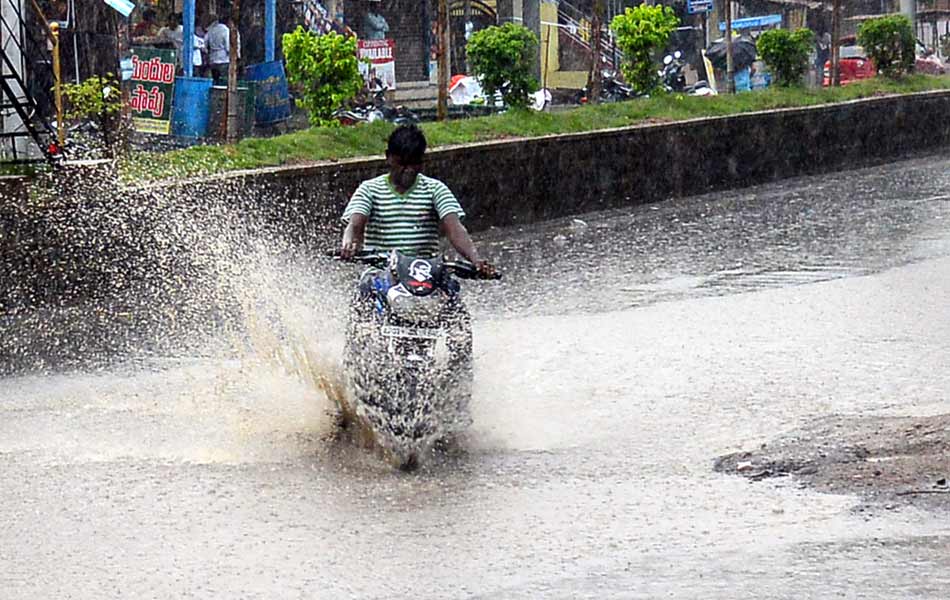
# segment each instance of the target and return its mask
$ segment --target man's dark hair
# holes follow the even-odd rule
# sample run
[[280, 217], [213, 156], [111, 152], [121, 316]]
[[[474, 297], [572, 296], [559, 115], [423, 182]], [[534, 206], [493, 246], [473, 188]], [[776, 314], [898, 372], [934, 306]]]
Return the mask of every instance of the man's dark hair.
[[148, 8], [143, 11], [142, 15], [143, 21], [154, 21], [157, 16], [157, 14], [155, 10]]
[[403, 125], [396, 128], [388, 139], [386, 154], [397, 157], [406, 163], [412, 164], [421, 162], [427, 147], [427, 142], [425, 137], [421, 130], [413, 125]]

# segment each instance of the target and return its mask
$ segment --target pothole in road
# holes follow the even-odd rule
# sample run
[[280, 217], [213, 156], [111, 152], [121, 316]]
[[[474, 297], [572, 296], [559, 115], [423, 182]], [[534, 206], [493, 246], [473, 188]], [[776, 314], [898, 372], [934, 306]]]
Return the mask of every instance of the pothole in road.
[[774, 477], [793, 476], [805, 486], [822, 492], [860, 495], [866, 503], [892, 509], [906, 504], [936, 510], [950, 510], [950, 414], [927, 417], [864, 417], [834, 416], [818, 419], [754, 450], [734, 453], [716, 458], [713, 470], [745, 477], [753, 481]]

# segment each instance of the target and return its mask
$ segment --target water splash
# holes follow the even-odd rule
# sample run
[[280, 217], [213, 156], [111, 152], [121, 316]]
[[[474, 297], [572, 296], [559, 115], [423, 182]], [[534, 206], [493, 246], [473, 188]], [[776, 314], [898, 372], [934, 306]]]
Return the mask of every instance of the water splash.
[[[338, 360], [342, 342], [341, 318], [347, 284], [338, 268], [300, 244], [300, 236], [310, 234], [313, 249], [334, 232], [317, 226], [312, 232], [290, 231], [255, 203], [239, 178], [209, 183], [132, 189], [121, 186], [113, 168], [107, 165], [64, 181], [46, 180], [28, 196], [2, 200], [2, 289], [0, 293], [0, 333], [6, 341], [0, 353], [0, 374], [73, 372], [100, 373], [99, 393], [104, 402], [120, 405], [142, 392], [118, 385], [119, 393], [102, 392], [102, 381], [114, 381], [123, 373], [165, 373], [174, 389], [157, 394], [169, 406], [185, 406], [190, 402], [207, 402], [236, 434], [245, 441], [288, 434], [288, 419], [304, 437], [326, 432], [329, 419], [313, 415], [332, 413], [343, 392]], [[72, 399], [81, 377], [54, 392], [64, 403], [64, 410], [85, 410]], [[198, 385], [193, 378], [182, 376], [196, 365], [211, 372], [215, 386]], [[191, 454], [172, 451], [174, 457], [223, 457], [235, 454], [211, 447]], [[282, 388], [286, 394], [307, 396], [311, 406], [280, 407]], [[272, 386], [274, 398], [268, 398], [267, 385]], [[98, 405], [94, 411], [113, 410]]]

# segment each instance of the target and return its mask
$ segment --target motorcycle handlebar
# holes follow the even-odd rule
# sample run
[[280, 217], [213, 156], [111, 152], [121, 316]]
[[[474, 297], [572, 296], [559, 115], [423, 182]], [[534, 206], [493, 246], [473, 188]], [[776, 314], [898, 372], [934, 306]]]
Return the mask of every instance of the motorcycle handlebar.
[[358, 262], [366, 264], [375, 264], [381, 261], [388, 262], [389, 254], [381, 252], [362, 250], [355, 253], [351, 258], [343, 258], [339, 249], [325, 251], [325, 256], [338, 260], [346, 262]]
[[[382, 252], [362, 250], [358, 252], [351, 258], [345, 259], [341, 256], [341, 252], [337, 249], [328, 251], [324, 254], [328, 257], [347, 262], [358, 262], [364, 264], [380, 267], [384, 267], [388, 264], [390, 256], [388, 252]], [[445, 261], [443, 266], [458, 277], [464, 279], [495, 280], [502, 280], [502, 273], [496, 271], [490, 276], [483, 276], [474, 265], [466, 261]]]
[[472, 264], [466, 261], [448, 261], [442, 264], [444, 267], [449, 269], [455, 275], [463, 279], [496, 280], [502, 279], [502, 273], [495, 271], [491, 276], [485, 276]]

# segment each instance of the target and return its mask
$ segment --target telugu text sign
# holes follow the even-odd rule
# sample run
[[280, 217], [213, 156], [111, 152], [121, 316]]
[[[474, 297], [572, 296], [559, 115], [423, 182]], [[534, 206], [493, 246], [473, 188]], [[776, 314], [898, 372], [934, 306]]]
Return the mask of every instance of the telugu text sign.
[[174, 88], [176, 64], [176, 56], [174, 50], [160, 50], [149, 48], [132, 48], [132, 71], [130, 95], [129, 101], [133, 125], [136, 131], [168, 135], [171, 128], [172, 101]]

